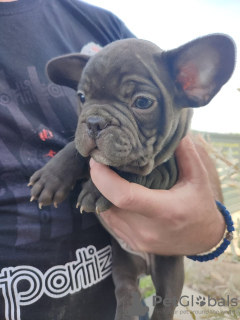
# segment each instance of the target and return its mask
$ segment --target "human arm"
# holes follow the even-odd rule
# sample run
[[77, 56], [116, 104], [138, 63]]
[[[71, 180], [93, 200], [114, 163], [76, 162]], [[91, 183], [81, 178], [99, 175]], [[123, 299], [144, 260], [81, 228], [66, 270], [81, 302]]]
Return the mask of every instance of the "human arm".
[[223, 198], [218, 172], [217, 172], [215, 163], [209, 155], [201, 140], [192, 135], [191, 134], [191, 138], [197, 151], [202, 162], [207, 171], [209, 179], [210, 184], [215, 201], [216, 200], [223, 202]]
[[[91, 160], [91, 176], [93, 181], [102, 194], [111, 201], [114, 205], [111, 209], [101, 214], [105, 221], [112, 230], [135, 250], [150, 252], [163, 255], [189, 255], [201, 253], [209, 250], [216, 245], [222, 239], [225, 228], [224, 220], [217, 208], [214, 199], [222, 201], [219, 183], [216, 177], [216, 169], [206, 154], [198, 145], [196, 149], [189, 137], [185, 137], [181, 142], [176, 152], [179, 169], [179, 178], [176, 184], [169, 190], [151, 190], [139, 185], [124, 180], [109, 168]], [[197, 151], [200, 151], [200, 157]]]

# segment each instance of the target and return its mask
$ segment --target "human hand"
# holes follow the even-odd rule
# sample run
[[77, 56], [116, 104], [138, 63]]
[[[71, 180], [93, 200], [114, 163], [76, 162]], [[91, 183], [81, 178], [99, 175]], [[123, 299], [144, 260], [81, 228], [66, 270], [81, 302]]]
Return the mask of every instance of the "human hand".
[[210, 181], [209, 175], [200, 158], [193, 143], [189, 137], [184, 137], [176, 151], [176, 155], [179, 168], [179, 178], [176, 184], [169, 190], [150, 190], [140, 185], [128, 182], [120, 177], [108, 167], [98, 163], [91, 159], [91, 177], [94, 183], [103, 195], [113, 203], [113, 207], [101, 214], [106, 224], [112, 229], [115, 234], [129, 244], [133, 250], [149, 252], [162, 255], [191, 255], [205, 252], [213, 248], [223, 237], [225, 226], [224, 220], [215, 203]]

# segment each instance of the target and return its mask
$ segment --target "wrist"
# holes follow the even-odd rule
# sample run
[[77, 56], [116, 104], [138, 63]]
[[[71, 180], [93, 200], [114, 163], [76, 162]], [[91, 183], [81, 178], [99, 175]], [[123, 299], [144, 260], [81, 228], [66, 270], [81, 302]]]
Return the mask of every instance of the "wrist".
[[232, 220], [231, 216], [228, 210], [218, 201], [215, 202], [217, 206], [224, 218], [227, 230], [227, 231], [220, 245], [213, 251], [209, 253], [202, 255], [187, 256], [189, 257], [187, 258], [193, 259], [191, 260], [202, 262], [212, 260], [220, 255], [225, 252], [225, 251], [231, 243], [231, 241], [233, 238], [234, 224]]
[[214, 221], [211, 226], [210, 234], [209, 234], [207, 246], [205, 252], [212, 250], [215, 247], [220, 243], [221, 243], [225, 235], [227, 226], [223, 215], [217, 206], [216, 207], [216, 212], [215, 216]]

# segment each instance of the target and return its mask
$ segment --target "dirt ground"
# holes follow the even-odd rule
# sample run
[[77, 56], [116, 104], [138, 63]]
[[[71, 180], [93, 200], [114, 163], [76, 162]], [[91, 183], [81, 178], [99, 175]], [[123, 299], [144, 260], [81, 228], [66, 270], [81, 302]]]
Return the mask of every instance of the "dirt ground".
[[224, 254], [217, 259], [203, 263], [197, 262], [192, 261], [188, 259], [185, 260], [185, 285], [195, 290], [208, 296], [209, 295], [217, 299], [224, 298], [228, 295], [232, 298], [237, 298], [240, 303], [240, 258], [238, 261], [233, 259], [231, 255]]
[[235, 257], [232, 253], [232, 247], [228, 248], [225, 254], [221, 255], [218, 259], [211, 261], [201, 263], [199, 262], [195, 262], [189, 259], [185, 258], [185, 285], [199, 292], [213, 297], [218, 299], [220, 298], [224, 298], [228, 295], [231, 297], [238, 298], [240, 304], [240, 249], [239, 245], [240, 229], [239, 223], [240, 219], [240, 212], [237, 212], [232, 215], [235, 224], [235, 228], [233, 244], [235, 255]]

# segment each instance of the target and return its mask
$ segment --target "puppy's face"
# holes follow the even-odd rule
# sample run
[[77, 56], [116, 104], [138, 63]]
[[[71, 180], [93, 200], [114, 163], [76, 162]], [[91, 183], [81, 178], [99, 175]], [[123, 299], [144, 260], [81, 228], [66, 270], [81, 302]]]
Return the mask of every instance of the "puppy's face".
[[[186, 133], [191, 117], [191, 107], [196, 107], [207, 104], [231, 75], [234, 63], [234, 53], [231, 58], [232, 62], [223, 68], [221, 64], [222, 56], [219, 52], [225, 41], [228, 45], [228, 54], [234, 50], [231, 40], [224, 36], [215, 36], [217, 35], [196, 40], [192, 43], [173, 51], [165, 52], [153, 44], [147, 41], [132, 39], [117, 41], [107, 46], [90, 59], [82, 55], [69, 56], [71, 61], [75, 60], [75, 71], [72, 67], [72, 73], [79, 71], [74, 77], [78, 80], [74, 85], [72, 79], [71, 86], [77, 90], [79, 98], [79, 117], [75, 140], [77, 150], [85, 157], [91, 156], [98, 162], [115, 167], [121, 170], [145, 175], [151, 172], [154, 167], [169, 159], [172, 155], [179, 142]], [[213, 45], [211, 39], [218, 43]], [[66, 69], [64, 72], [66, 80]], [[200, 55], [196, 56], [199, 51]]]
[[[129, 46], [128, 41], [116, 43], [104, 49], [88, 62], [82, 74], [78, 89], [78, 93], [80, 101], [80, 112], [75, 141], [77, 150], [84, 156], [91, 156], [98, 162], [132, 172], [145, 174], [150, 172], [155, 164], [155, 158], [166, 141], [174, 132], [178, 126], [181, 109], [173, 107], [174, 89], [167, 73], [159, 62], [155, 63], [152, 59], [153, 53], [159, 53], [160, 49], [146, 42], [141, 43], [141, 52], [134, 46]], [[161, 74], [161, 77], [156, 77], [156, 74]], [[119, 52], [119, 44], [121, 49]], [[187, 112], [186, 108], [183, 112]]]

